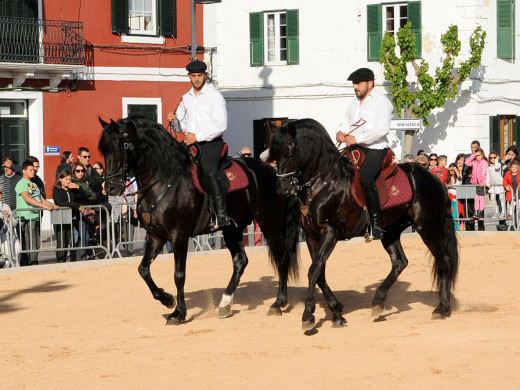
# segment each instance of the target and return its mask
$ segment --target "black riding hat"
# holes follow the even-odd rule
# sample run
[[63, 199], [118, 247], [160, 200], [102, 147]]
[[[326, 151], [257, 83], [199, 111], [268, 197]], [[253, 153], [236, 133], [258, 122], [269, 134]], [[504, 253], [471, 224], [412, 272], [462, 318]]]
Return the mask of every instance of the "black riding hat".
[[199, 60], [196, 60], [191, 62], [186, 66], [186, 70], [189, 72], [187, 73], [203, 73], [206, 71], [207, 67], [207, 66], [204, 62]]
[[367, 68], [360, 68], [358, 69], [349, 75], [348, 80], [350, 80], [353, 82], [370, 81], [374, 81], [374, 74], [372, 70]]

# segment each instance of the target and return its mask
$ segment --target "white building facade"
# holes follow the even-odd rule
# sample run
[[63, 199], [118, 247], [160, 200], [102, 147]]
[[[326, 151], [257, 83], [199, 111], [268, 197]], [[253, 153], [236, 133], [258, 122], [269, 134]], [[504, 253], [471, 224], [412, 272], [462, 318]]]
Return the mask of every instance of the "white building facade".
[[[515, 61], [520, 49], [515, 23], [520, 20], [520, 5], [513, 0], [450, 0], [395, 2], [367, 0], [348, 1], [324, 0], [318, 2], [309, 0], [264, 0], [260, 1], [222, 0], [221, 4], [204, 7], [204, 46], [216, 48], [206, 59], [211, 63], [212, 76], [228, 103], [228, 130], [225, 138], [232, 154], [245, 145], [253, 147], [256, 156], [268, 145], [269, 128], [281, 123], [285, 119], [314, 118], [324, 125], [332, 136], [343, 115], [347, 101], [354, 96], [351, 82], [347, 81], [348, 75], [357, 68], [368, 67], [374, 71], [376, 88], [383, 93], [388, 92], [388, 83], [384, 81], [382, 64], [377, 61], [378, 41], [386, 29], [396, 30], [410, 20], [417, 33], [420, 58], [429, 62], [431, 76], [443, 56], [440, 40], [450, 25], [457, 25], [462, 48], [458, 58], [462, 61], [468, 57], [470, 34], [480, 25], [487, 34], [482, 64], [463, 84], [457, 97], [427, 117], [430, 123], [413, 138], [412, 154], [422, 149], [429, 153], [446, 154], [450, 163], [459, 152], [469, 152], [471, 140], [479, 140], [486, 154], [492, 149], [502, 152], [509, 146], [520, 144], [520, 98], [517, 92], [520, 85], [520, 68]], [[403, 148], [401, 130], [390, 133], [393, 151], [401, 158]]]

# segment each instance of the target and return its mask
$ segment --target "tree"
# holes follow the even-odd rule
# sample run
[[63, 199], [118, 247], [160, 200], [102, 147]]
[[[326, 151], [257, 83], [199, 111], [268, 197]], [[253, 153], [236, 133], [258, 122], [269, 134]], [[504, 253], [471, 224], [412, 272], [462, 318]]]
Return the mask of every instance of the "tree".
[[[400, 118], [403, 108], [406, 118], [421, 118], [425, 126], [429, 125], [427, 118], [434, 108], [443, 107], [448, 99], [454, 99], [460, 86], [469, 76], [472, 70], [477, 69], [480, 65], [485, 42], [486, 32], [479, 26], [475, 29], [470, 38], [470, 57], [457, 68], [455, 63], [462, 44], [458, 38], [458, 27], [452, 25], [441, 38], [444, 55], [440, 66], [436, 68], [435, 76], [429, 75], [429, 65], [426, 60], [421, 60], [419, 65], [416, 57], [416, 49], [415, 36], [411, 29], [411, 23], [409, 22], [397, 32], [397, 44], [399, 48], [400, 56], [396, 55], [396, 43], [394, 37], [386, 32], [380, 45], [380, 61], [384, 67], [384, 78], [391, 81], [389, 89], [395, 111]], [[410, 153], [415, 130], [406, 130], [405, 137], [405, 153]], [[412, 85], [407, 81], [408, 71], [408, 62], [412, 66], [417, 81]]]

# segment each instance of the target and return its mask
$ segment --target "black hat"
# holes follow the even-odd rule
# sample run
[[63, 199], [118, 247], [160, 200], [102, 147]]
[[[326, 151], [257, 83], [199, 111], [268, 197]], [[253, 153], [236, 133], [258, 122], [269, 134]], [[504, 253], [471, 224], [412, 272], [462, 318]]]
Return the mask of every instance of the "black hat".
[[204, 62], [199, 60], [196, 60], [191, 62], [186, 66], [186, 70], [190, 73], [203, 73], [206, 71], [207, 67], [207, 66]]
[[367, 68], [362, 68], [358, 69], [349, 75], [348, 80], [350, 80], [354, 82], [369, 81], [373, 81], [374, 79], [374, 74], [372, 70]]

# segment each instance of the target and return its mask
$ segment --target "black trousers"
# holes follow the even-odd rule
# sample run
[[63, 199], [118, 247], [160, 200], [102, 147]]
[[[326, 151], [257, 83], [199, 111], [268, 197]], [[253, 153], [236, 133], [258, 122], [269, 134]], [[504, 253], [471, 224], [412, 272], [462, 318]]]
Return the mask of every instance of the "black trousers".
[[223, 139], [219, 137], [213, 140], [199, 143], [201, 155], [201, 166], [204, 176], [208, 177], [211, 173], [213, 171], [219, 168], [220, 163], [221, 159], [221, 154], [224, 143]]
[[375, 182], [380, 173], [382, 163], [387, 153], [388, 149], [372, 149], [364, 147], [359, 147], [365, 154], [365, 161], [361, 167], [360, 172], [360, 182], [362, 187], [365, 192], [367, 188], [371, 188], [375, 187]]

